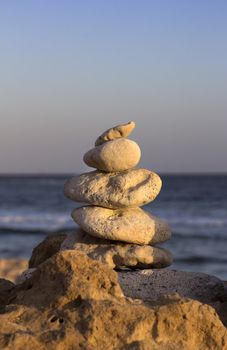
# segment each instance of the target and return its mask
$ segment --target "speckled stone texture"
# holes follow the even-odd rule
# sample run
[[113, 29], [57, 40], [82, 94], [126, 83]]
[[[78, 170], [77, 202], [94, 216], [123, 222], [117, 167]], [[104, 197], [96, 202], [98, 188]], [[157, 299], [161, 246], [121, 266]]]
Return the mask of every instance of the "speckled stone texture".
[[151, 215], [150, 213], [140, 208], [132, 208], [115, 210], [93, 206], [87, 206], [73, 210], [72, 217], [79, 226], [86, 232], [87, 232], [93, 236], [110, 240], [138, 244], [145, 244], [152, 245], [167, 241], [171, 236], [170, 228], [167, 222]]
[[202, 302], [209, 303], [225, 298], [227, 294], [225, 288], [223, 281], [213, 276], [202, 273], [179, 271], [168, 269], [158, 269], [152, 270], [135, 271], [131, 272], [125, 271], [118, 273], [119, 282], [125, 295], [129, 297], [145, 300], [157, 300], [161, 295], [177, 293], [182, 297], [185, 297], [198, 300]]
[[83, 202], [103, 207], [116, 209], [121, 208], [126, 208], [130, 207], [141, 206], [153, 201], [161, 190], [162, 182], [159, 176], [155, 173], [146, 169], [131, 169], [123, 172], [111, 173], [106, 173], [99, 171], [88, 172], [74, 177], [68, 180], [65, 185], [64, 190], [65, 196], [72, 200], [79, 202]]

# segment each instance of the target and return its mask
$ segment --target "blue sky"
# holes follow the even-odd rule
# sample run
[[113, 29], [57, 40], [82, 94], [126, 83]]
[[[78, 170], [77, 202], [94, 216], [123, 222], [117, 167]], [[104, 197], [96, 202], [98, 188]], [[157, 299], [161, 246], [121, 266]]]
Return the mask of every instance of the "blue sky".
[[201, 0], [118, 0], [30, 1], [2, 0], [0, 4], [0, 98], [0, 173], [77, 172], [88, 169], [82, 162], [83, 153], [92, 147], [97, 136], [107, 128], [122, 122], [136, 120], [137, 127], [131, 137], [139, 143], [143, 154], [141, 165], [159, 172], [227, 172], [227, 139], [226, 135], [227, 125], [227, 1]]

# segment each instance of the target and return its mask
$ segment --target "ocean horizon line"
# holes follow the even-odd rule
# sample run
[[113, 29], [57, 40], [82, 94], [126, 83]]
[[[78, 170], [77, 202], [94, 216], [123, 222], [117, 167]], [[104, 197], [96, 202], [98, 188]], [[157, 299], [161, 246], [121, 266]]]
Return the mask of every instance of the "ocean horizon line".
[[[25, 173], [0, 173], [0, 178], [13, 177], [41, 177], [65, 177], [77, 175], [81, 174], [81, 172], [77, 172], [63, 173], [58, 172], [56, 173], [50, 172], [44, 173], [46, 172], [42, 172], [32, 173], [27, 172]], [[227, 172], [159, 172], [157, 173], [161, 176], [227, 176]]]

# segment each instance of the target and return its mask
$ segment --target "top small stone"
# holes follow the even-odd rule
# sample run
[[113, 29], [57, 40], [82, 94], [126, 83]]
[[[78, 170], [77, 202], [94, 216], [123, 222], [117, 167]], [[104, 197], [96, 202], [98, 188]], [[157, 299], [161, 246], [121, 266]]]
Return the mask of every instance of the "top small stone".
[[95, 143], [95, 146], [98, 146], [108, 141], [110, 141], [119, 138], [125, 138], [132, 132], [135, 127], [135, 123], [132, 121], [131, 121], [126, 124], [122, 124], [114, 127], [107, 130], [101, 135], [98, 137]]

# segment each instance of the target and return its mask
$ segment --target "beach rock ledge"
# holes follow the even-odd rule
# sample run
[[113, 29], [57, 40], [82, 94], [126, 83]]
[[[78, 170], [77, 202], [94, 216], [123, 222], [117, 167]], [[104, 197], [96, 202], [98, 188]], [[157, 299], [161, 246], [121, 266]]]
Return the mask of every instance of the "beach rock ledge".
[[226, 329], [213, 308], [206, 304], [174, 294], [161, 297], [154, 302], [125, 297], [118, 282], [118, 276], [116, 272], [108, 267], [108, 265], [92, 259], [82, 252], [71, 250], [65, 250], [57, 253], [48, 258], [38, 266], [29, 279], [20, 284], [15, 285], [4, 280], [0, 280], [0, 349], [15, 350], [74, 349], [86, 349], [90, 350], [109, 349], [121, 350], [130, 349], [150, 349], [187, 350], [227, 349], [227, 334]]

